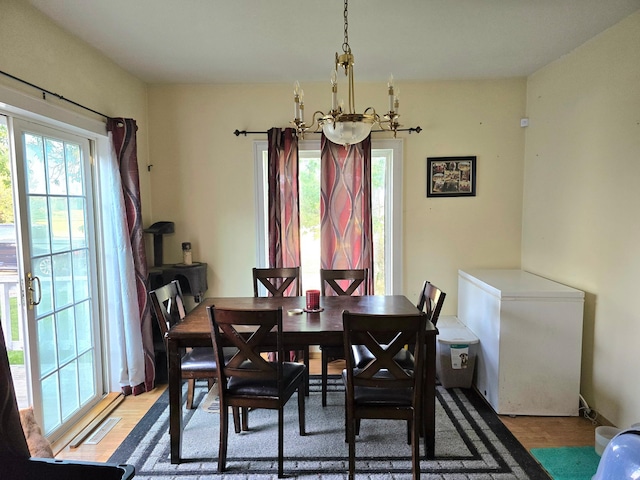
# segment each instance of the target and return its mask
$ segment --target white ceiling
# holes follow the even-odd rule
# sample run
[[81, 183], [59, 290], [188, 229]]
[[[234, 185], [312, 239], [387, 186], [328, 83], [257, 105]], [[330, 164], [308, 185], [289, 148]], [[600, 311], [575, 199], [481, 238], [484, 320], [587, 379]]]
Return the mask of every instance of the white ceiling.
[[[148, 83], [247, 83], [309, 81], [328, 81], [336, 52], [343, 50], [343, 0], [29, 0], [31, 4], [64, 28], [102, 52], [125, 69]], [[349, 43], [355, 56], [355, 77], [357, 81], [386, 81], [390, 73], [399, 81], [526, 76], [570, 51], [640, 8], [640, 0], [351, 0], [349, 7]]]

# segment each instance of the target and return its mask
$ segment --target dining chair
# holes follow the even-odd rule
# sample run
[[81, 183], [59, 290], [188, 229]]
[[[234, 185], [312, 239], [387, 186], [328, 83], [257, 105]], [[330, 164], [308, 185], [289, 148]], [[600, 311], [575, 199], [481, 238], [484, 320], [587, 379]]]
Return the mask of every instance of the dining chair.
[[[165, 347], [168, 353], [167, 338], [169, 329], [183, 319], [186, 313], [181, 287], [177, 279], [172, 282], [149, 292], [149, 296]], [[185, 352], [181, 361], [181, 376], [188, 381], [186, 406], [189, 410], [193, 408], [195, 384], [195, 379], [207, 379], [209, 390], [213, 385], [217, 366], [213, 353], [213, 349], [209, 347], [195, 347]]]
[[[237, 348], [237, 353], [217, 371], [220, 405], [220, 443], [218, 457], [218, 472], [223, 473], [226, 468], [228, 425], [228, 407], [273, 409], [278, 411], [278, 478], [283, 477], [284, 406], [294, 393], [298, 393], [299, 432], [301, 436], [305, 435], [305, 402], [304, 389], [307, 366], [294, 362], [285, 362], [282, 332], [282, 308], [265, 310], [220, 309], [212, 305], [207, 307], [211, 328], [211, 334], [217, 361], [219, 365], [224, 363], [223, 345], [231, 345]], [[277, 353], [275, 361], [270, 361], [261, 354], [274, 350], [274, 345]]]
[[[331, 295], [344, 296], [350, 296], [355, 294], [368, 295], [369, 293], [368, 268], [362, 269], [320, 269], [321, 285], [321, 296]], [[328, 373], [328, 363], [331, 361], [345, 358], [345, 353], [342, 346], [336, 346], [320, 345], [321, 355], [321, 366], [322, 398], [321, 400], [323, 408], [327, 403]]]
[[436, 327], [439, 316], [441, 312], [446, 295], [443, 291], [433, 284], [426, 280], [423, 285], [417, 308], [420, 311], [424, 311], [433, 325]]
[[[168, 352], [167, 337], [169, 329], [184, 318], [186, 314], [181, 287], [178, 280], [174, 280], [170, 283], [149, 292], [150, 299], [154, 314], [157, 320], [166, 351]], [[206, 379], [209, 391], [212, 387], [216, 379], [217, 364], [212, 347], [193, 347], [185, 351], [181, 359], [181, 378], [187, 380], [187, 390], [186, 409], [194, 409], [193, 403], [195, 390], [195, 380], [200, 379]], [[234, 417], [234, 424], [236, 433], [241, 432], [240, 417], [237, 413]], [[242, 422], [245, 427], [248, 423], [248, 412], [243, 410]], [[234, 351], [229, 348], [225, 354], [228, 359]]]
[[254, 297], [259, 297], [259, 287], [262, 286], [266, 288], [269, 295], [278, 297], [287, 296], [301, 296], [302, 290], [300, 275], [300, 267], [285, 267], [283, 268], [253, 268], [253, 277]]
[[[362, 419], [389, 419], [404, 420], [409, 424], [407, 443], [411, 445], [413, 479], [420, 479], [420, 464], [419, 441], [422, 428], [422, 395], [424, 375], [425, 335], [427, 316], [424, 312], [406, 316], [394, 316], [375, 314], [358, 314], [345, 311], [343, 315], [343, 332], [344, 350], [350, 354], [346, 356], [346, 367], [342, 375], [345, 386], [346, 439], [348, 443], [349, 459], [349, 479], [355, 479], [356, 436]], [[363, 345], [373, 354], [373, 360], [363, 367], [357, 367], [351, 353], [353, 345]], [[414, 369], [406, 369], [396, 361], [396, 356], [408, 344], [414, 345]]]
[[[254, 297], [260, 297], [260, 286], [266, 288], [268, 296], [282, 297], [285, 296], [302, 296], [302, 289], [300, 273], [300, 267], [284, 267], [282, 268], [253, 268], [253, 279]], [[309, 382], [308, 373], [310, 370], [309, 347], [306, 345], [289, 353], [289, 358], [292, 359], [303, 357], [303, 361], [307, 368], [307, 378], [305, 384], [305, 396], [309, 396]]]

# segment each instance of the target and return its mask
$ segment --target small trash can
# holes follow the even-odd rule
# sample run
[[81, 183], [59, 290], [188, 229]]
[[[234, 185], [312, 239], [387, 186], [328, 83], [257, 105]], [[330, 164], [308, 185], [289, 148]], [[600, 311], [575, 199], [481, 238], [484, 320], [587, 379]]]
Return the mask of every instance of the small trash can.
[[472, 384], [479, 340], [471, 331], [454, 316], [442, 316], [438, 318], [437, 327], [439, 331], [436, 348], [436, 374], [442, 386], [446, 388], [470, 388]]

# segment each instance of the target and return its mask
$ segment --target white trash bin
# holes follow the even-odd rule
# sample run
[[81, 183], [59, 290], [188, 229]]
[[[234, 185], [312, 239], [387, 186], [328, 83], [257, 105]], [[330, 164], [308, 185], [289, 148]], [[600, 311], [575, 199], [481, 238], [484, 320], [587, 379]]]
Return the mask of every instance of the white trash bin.
[[436, 374], [442, 386], [446, 388], [470, 388], [472, 384], [479, 340], [471, 331], [454, 316], [440, 316], [437, 323], [438, 334], [436, 345]]

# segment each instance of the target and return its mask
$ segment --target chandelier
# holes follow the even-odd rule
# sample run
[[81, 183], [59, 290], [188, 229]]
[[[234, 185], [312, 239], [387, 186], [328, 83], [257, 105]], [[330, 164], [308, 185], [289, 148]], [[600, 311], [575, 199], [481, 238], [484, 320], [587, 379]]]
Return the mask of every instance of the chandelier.
[[[295, 126], [298, 136], [303, 139], [305, 132], [312, 130], [316, 133], [321, 127], [325, 136], [335, 144], [348, 145], [359, 143], [369, 135], [374, 125], [385, 131], [392, 131], [395, 137], [399, 126], [398, 119], [399, 102], [397, 92], [394, 94], [393, 76], [390, 76], [388, 84], [389, 111], [381, 117], [372, 107], [368, 107], [363, 113], [355, 113], [355, 104], [354, 77], [353, 71], [354, 59], [348, 39], [348, 0], [344, 1], [344, 41], [342, 47], [343, 52], [341, 55], [335, 54], [335, 65], [331, 75], [332, 106], [330, 111], [326, 114], [321, 111], [316, 111], [313, 115], [311, 125], [306, 125], [304, 117], [304, 107], [303, 92], [297, 80], [294, 85], [294, 96], [295, 118], [291, 123]], [[338, 67], [342, 67], [348, 83], [348, 111], [341, 101], [338, 105], [337, 96], [337, 75]]]

